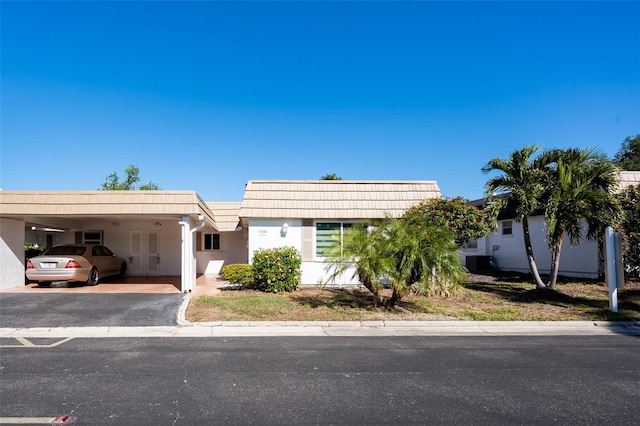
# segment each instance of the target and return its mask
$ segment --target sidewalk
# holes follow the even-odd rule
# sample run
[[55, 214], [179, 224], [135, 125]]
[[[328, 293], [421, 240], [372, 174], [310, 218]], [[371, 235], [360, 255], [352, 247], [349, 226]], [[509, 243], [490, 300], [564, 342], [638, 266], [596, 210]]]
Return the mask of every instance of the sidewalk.
[[298, 321], [286, 322], [231, 322], [201, 323], [168, 327], [70, 327], [48, 328], [0, 328], [0, 338], [92, 338], [127, 337], [253, 337], [276, 336], [513, 336], [517, 335], [536, 336], [567, 335], [625, 335], [640, 336], [640, 323], [598, 322], [581, 321], [563, 322], [520, 322], [444, 321], [390, 321], [302, 322]]

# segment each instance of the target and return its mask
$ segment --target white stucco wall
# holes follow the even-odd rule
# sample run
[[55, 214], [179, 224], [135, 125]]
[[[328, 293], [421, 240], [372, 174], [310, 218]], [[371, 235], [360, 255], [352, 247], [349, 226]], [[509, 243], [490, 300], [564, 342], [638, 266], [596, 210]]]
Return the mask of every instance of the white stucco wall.
[[[302, 248], [302, 228], [301, 220], [291, 219], [277, 219], [273, 220], [261, 219], [259, 220], [250, 220], [248, 232], [248, 253], [249, 263], [253, 259], [253, 253], [257, 250], [284, 247], [295, 247], [301, 254]], [[286, 235], [282, 232], [283, 225], [287, 222], [288, 228]]]
[[6, 219], [0, 218], [0, 289], [19, 287], [25, 285], [24, 244], [25, 246], [25, 225], [24, 221]]
[[319, 259], [312, 261], [306, 261], [302, 262], [302, 270], [301, 285], [306, 286], [316, 286], [321, 284], [328, 287], [357, 286], [361, 283], [355, 278], [353, 278], [354, 269], [351, 269], [333, 279], [330, 279], [331, 271], [327, 271], [326, 268], [327, 264]]
[[[197, 263], [196, 270], [198, 274], [214, 275], [218, 275], [223, 267], [229, 264], [244, 263], [248, 263], [247, 238], [242, 230], [237, 231], [220, 233], [220, 251], [201, 251], [200, 247], [196, 253]], [[206, 233], [205, 229], [203, 232]]]
[[[524, 247], [522, 224], [513, 221], [513, 235], [502, 235], [502, 226], [504, 221], [499, 221], [498, 231], [478, 241], [478, 251], [474, 252], [468, 251], [461, 251], [461, 255], [490, 255], [498, 268], [507, 271], [530, 272]], [[574, 277], [597, 278], [599, 273], [598, 252], [598, 245], [596, 241], [588, 241], [582, 240], [579, 245], [571, 247], [567, 236], [563, 244], [560, 259], [560, 275]], [[548, 249], [543, 216], [537, 216], [529, 219], [530, 232], [534, 254], [539, 271], [543, 274], [549, 274], [551, 263], [551, 255]], [[586, 226], [582, 235], [586, 235]]]
[[[249, 220], [248, 245], [249, 262], [251, 261], [254, 252], [259, 249], [283, 247], [288, 246], [295, 247], [301, 254], [303, 245], [302, 236], [302, 221], [293, 219], [267, 220], [264, 219], [260, 220]], [[313, 239], [313, 260], [303, 260], [301, 267], [301, 286], [316, 286], [322, 283], [328, 286], [356, 286], [360, 284], [356, 279], [352, 279], [352, 273], [351, 271], [333, 280], [329, 280], [331, 272], [325, 270], [326, 266], [324, 259], [315, 257], [315, 228], [314, 226]], [[288, 231], [286, 235], [281, 232], [285, 221], [288, 225]]]

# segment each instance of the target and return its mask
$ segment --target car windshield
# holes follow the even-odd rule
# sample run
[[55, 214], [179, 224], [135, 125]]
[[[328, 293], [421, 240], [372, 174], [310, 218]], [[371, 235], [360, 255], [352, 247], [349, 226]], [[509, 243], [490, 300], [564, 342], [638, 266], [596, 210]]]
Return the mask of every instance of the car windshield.
[[80, 256], [84, 254], [86, 248], [83, 246], [57, 246], [51, 248], [44, 253], [44, 255], [71, 255]]

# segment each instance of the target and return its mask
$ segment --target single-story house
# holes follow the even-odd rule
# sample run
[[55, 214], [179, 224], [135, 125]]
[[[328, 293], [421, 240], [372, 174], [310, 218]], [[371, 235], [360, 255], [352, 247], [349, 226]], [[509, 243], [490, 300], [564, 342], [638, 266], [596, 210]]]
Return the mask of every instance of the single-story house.
[[[302, 285], [315, 285], [328, 277], [321, 253], [330, 232], [343, 229], [354, 222], [381, 220], [389, 216], [396, 217], [413, 205], [426, 199], [442, 197], [436, 181], [289, 181], [255, 180], [247, 183], [243, 202], [205, 202], [193, 191], [0, 191], [0, 289], [24, 285], [24, 251], [26, 242], [46, 247], [72, 243], [97, 243], [105, 245], [127, 260], [130, 276], [169, 275], [181, 277], [181, 289], [186, 292], [194, 288], [197, 274], [217, 275], [225, 264], [250, 262], [254, 251], [261, 248], [292, 246], [299, 250], [303, 258]], [[338, 285], [352, 283], [346, 276]]]
[[[436, 181], [355, 181], [337, 180], [281, 181], [256, 180], [248, 182], [240, 211], [243, 230], [247, 230], [249, 263], [254, 252], [259, 249], [293, 246], [302, 254], [302, 285], [326, 283], [330, 274], [325, 270], [325, 258], [321, 255], [330, 242], [330, 234], [337, 232], [341, 234], [350, 224], [361, 222], [380, 221], [388, 217], [399, 217], [410, 207], [424, 200], [442, 197]], [[351, 275], [347, 274], [329, 285], [343, 285], [358, 284], [351, 280]]]
[[[499, 269], [506, 271], [529, 273], [530, 271], [525, 252], [522, 224], [515, 221], [513, 216], [507, 212], [498, 216], [498, 225], [496, 230], [488, 236], [468, 242], [462, 248], [460, 252], [461, 258], [469, 270], [479, 270], [486, 269], [489, 265], [489, 260]], [[570, 241], [565, 238], [561, 253], [559, 274], [570, 277], [589, 278], [596, 279], [603, 271], [603, 264], [599, 258], [599, 249], [597, 241], [582, 241], [579, 245], [571, 246]], [[529, 224], [531, 240], [537, 265], [541, 274], [549, 274], [551, 265], [551, 256], [546, 239], [546, 230], [543, 215], [534, 215], [529, 218]], [[640, 184], [640, 171], [622, 171], [619, 176], [618, 191]], [[475, 204], [482, 204], [484, 200], [476, 200]]]

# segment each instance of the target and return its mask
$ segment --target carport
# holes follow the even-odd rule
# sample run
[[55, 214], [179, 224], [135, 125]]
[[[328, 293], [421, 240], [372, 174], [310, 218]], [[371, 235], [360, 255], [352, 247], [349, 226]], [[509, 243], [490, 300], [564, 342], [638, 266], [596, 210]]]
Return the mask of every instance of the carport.
[[196, 274], [196, 257], [195, 232], [205, 227], [217, 229], [213, 212], [195, 191], [0, 191], [0, 269], [2, 273], [0, 289], [24, 287], [24, 269], [25, 243], [48, 247], [54, 245], [74, 243], [96, 243], [103, 244], [128, 261], [130, 277], [179, 277], [179, 291], [188, 292], [195, 288]]

